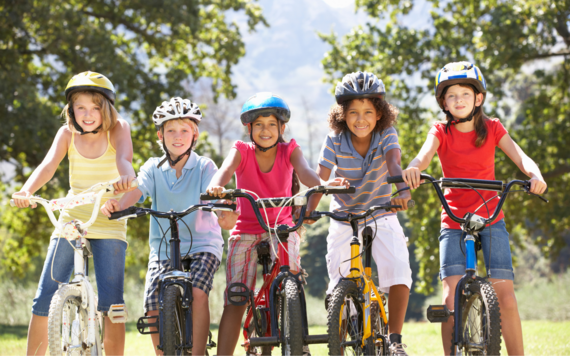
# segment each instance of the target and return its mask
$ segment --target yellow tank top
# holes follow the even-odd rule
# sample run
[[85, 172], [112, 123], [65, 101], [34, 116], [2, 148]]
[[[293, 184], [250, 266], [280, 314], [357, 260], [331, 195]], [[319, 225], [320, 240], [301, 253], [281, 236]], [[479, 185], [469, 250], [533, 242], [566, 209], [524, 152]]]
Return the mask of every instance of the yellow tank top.
[[[110, 181], [120, 176], [117, 168], [116, 161], [116, 151], [112, 146], [110, 140], [109, 132], [107, 132], [107, 149], [103, 155], [94, 159], [85, 158], [78, 151], [75, 146], [74, 139], [74, 133], [72, 133], [72, 139], [68, 150], [70, 190], [67, 196], [72, 196], [80, 193], [98, 183]], [[89, 227], [86, 237], [90, 239], [117, 239], [126, 241], [126, 221], [110, 220], [98, 210], [98, 215], [94, 224]], [[71, 209], [65, 209], [61, 214], [59, 218], [60, 223], [65, 223], [75, 219], [86, 222], [90, 219], [93, 209], [93, 204], [88, 204]], [[113, 195], [113, 192], [106, 192], [101, 201], [101, 207], [110, 197], [119, 200], [123, 194]], [[59, 237], [55, 230], [51, 238]]]

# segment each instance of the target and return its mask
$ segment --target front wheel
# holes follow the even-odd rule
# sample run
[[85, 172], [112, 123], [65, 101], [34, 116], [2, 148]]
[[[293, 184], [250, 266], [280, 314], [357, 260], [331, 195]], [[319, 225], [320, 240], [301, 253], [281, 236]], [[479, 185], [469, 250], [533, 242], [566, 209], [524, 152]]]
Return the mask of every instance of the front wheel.
[[359, 301], [359, 290], [357, 286], [353, 281], [347, 280], [342, 280], [334, 289], [329, 303], [327, 329], [329, 340], [329, 355], [364, 355], [374, 346], [367, 343], [363, 349], [362, 343], [364, 334], [362, 321], [363, 319], [362, 305]]
[[[88, 309], [81, 308], [81, 290], [77, 287], [69, 285], [64, 285], [55, 293], [51, 301], [48, 319], [48, 344], [50, 355], [101, 355], [100, 343], [88, 346]], [[97, 340], [100, 335], [96, 335]]]
[[451, 355], [499, 355], [501, 347], [501, 326], [500, 311], [496, 294], [491, 284], [480, 279], [473, 282], [469, 288], [471, 292], [470, 296], [461, 298], [462, 302], [461, 306], [462, 312], [461, 328], [463, 337], [463, 347], [461, 348], [453, 344], [454, 335], [452, 332], [452, 338]]
[[288, 277], [282, 283], [284, 294], [284, 298], [281, 298], [281, 320], [280, 329], [282, 341], [281, 348], [283, 356], [290, 355], [303, 355], [303, 337], [302, 314], [301, 308], [300, 293], [297, 282], [292, 277]]
[[166, 287], [163, 296], [163, 313], [164, 319], [162, 323], [164, 328], [162, 344], [164, 355], [170, 356], [173, 355], [183, 355], [184, 353], [183, 347], [185, 343], [185, 327], [184, 312], [182, 308], [182, 293], [180, 288], [176, 285], [170, 285]]

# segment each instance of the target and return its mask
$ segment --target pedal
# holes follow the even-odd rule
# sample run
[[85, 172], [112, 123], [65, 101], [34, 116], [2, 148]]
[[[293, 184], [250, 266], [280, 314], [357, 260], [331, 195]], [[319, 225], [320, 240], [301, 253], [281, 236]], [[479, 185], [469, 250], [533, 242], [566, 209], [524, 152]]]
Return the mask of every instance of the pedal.
[[454, 313], [448, 309], [446, 305], [430, 305], [427, 311], [427, 318], [430, 322], [434, 323], [441, 322], [447, 322], [449, 317]]
[[[246, 305], [250, 297], [251, 292], [247, 286], [243, 283], [232, 283], [228, 288], [227, 294], [228, 296], [228, 300], [232, 305], [241, 306]], [[232, 291], [233, 288], [239, 288], [244, 291]], [[235, 300], [232, 298], [241, 298], [241, 300]]]
[[128, 313], [125, 304], [115, 304], [111, 305], [109, 310], [107, 314], [110, 319], [112, 323], [124, 323], [127, 321]]
[[[144, 335], [149, 334], [155, 334], [159, 333], [159, 319], [158, 321], [159, 316], [157, 315], [155, 316], [148, 316], [140, 317], [137, 322], [137, 329], [139, 333]], [[151, 327], [155, 327], [157, 331], [146, 331], [144, 330]], [[150, 319], [154, 319], [154, 322], [150, 323]]]
[[217, 346], [216, 342], [212, 340], [212, 334], [209, 330], [208, 341], [206, 345], [207, 349], [211, 349], [216, 347]]

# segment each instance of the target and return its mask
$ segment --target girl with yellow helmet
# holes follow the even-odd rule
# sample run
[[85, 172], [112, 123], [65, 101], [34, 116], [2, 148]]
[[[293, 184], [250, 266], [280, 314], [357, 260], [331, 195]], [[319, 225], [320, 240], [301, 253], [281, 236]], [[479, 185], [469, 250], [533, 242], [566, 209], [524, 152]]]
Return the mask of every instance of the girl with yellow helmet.
[[[114, 107], [115, 91], [113, 84], [102, 74], [88, 71], [78, 74], [71, 78], [65, 90], [67, 103], [61, 115], [66, 118], [66, 125], [60, 128], [49, 151], [43, 161], [32, 174], [20, 191], [14, 196], [30, 197], [51, 179], [63, 158], [67, 155], [69, 160], [70, 195], [77, 194], [100, 182], [111, 181], [120, 175], [121, 179], [114, 185], [116, 192], [110, 192], [103, 197], [102, 204], [114, 194], [121, 194], [130, 190], [131, 182], [135, 177], [132, 161], [133, 152], [129, 124], [121, 118]], [[124, 304], [123, 291], [125, 256], [127, 246], [126, 239], [126, 222], [109, 221], [101, 212], [96, 221], [89, 229], [88, 238], [92, 247], [98, 287], [98, 310], [106, 314], [112, 304]], [[27, 354], [44, 355], [48, 344], [47, 332], [49, 307], [52, 297], [58, 288], [58, 283], [50, 278], [61, 281], [69, 280], [73, 267], [73, 249], [66, 243], [57, 243], [60, 238], [55, 231], [52, 236], [36, 295], [33, 302], [32, 315], [28, 332]], [[125, 328], [123, 324], [114, 324], [105, 316], [105, 334], [104, 341], [106, 353], [112, 355], [122, 355], [124, 351]], [[60, 215], [60, 221], [66, 222], [76, 219], [88, 221], [92, 212], [92, 206], [86, 205], [69, 210], [64, 210]], [[17, 206], [23, 208], [29, 205], [26, 199], [14, 199]]]
[[[405, 182], [414, 190], [420, 183], [420, 172], [427, 168], [437, 151], [444, 177], [451, 178], [469, 178], [487, 180], [495, 180], [495, 151], [498, 146], [518, 166], [521, 171], [531, 178], [530, 193], [541, 194], [546, 190], [546, 184], [536, 163], [524, 153], [520, 147], [513, 141], [498, 118], [489, 118], [483, 113], [482, 106], [486, 97], [487, 84], [480, 69], [472, 63], [466, 62], [448, 63], [436, 76], [435, 96], [438, 103], [446, 115], [446, 121], [436, 123], [431, 129], [421, 150], [402, 173]], [[524, 354], [521, 324], [513, 284], [514, 276], [508, 236], [502, 212], [494, 222], [479, 233], [486, 267], [498, 298], [501, 315], [502, 330], [507, 350], [510, 355], [520, 355]], [[465, 271], [464, 245], [459, 224], [455, 222], [443, 211], [441, 215], [440, 256], [440, 276], [443, 286], [443, 301], [450, 310], [454, 310], [454, 293], [458, 282]], [[446, 189], [445, 198], [456, 216], [463, 216], [468, 212], [475, 212], [486, 219], [494, 212], [497, 204], [496, 193], [489, 191], [476, 191], [464, 189]], [[454, 321], [452, 317], [446, 322], [442, 324], [442, 339], [445, 354], [449, 354]], [[483, 201], [487, 202], [488, 209], [478, 209]]]

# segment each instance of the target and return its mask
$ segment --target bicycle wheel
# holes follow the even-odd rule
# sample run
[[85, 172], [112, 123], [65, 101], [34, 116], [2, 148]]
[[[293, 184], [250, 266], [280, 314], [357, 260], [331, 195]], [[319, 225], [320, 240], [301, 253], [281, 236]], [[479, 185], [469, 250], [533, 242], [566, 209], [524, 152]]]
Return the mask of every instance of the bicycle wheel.
[[[371, 314], [371, 325], [373, 338], [370, 338], [367, 343], [367, 349], [365, 352], [366, 355], [382, 356], [388, 354], [388, 345], [386, 345], [384, 341], [388, 339], [388, 325], [384, 323], [384, 321], [380, 314], [380, 307], [377, 301], [373, 301], [370, 306]], [[383, 335], [384, 339], [380, 337]]]
[[[496, 294], [491, 284], [483, 280], [478, 279], [472, 283], [470, 289], [473, 293], [468, 297], [462, 297], [462, 315], [461, 328], [463, 336], [463, 349], [452, 344], [451, 349], [451, 355], [499, 355], [501, 347], [501, 323], [499, 306]], [[452, 333], [452, 341], [454, 337], [454, 333]]]
[[[51, 355], [101, 355], [100, 343], [84, 348], [88, 343], [88, 310], [81, 307], [81, 290], [74, 286], [68, 285], [64, 285], [55, 293], [51, 301], [48, 319], [48, 346]], [[96, 335], [97, 340], [100, 335]]]
[[362, 306], [359, 302], [359, 290], [357, 286], [354, 282], [347, 280], [342, 280], [334, 289], [329, 303], [327, 329], [329, 340], [329, 355], [365, 355], [369, 348], [367, 343], [366, 349], [362, 347], [363, 331], [363, 327], [362, 323], [363, 317]]
[[[248, 338], [255, 337], [260, 337], [265, 336], [266, 329], [270, 327], [267, 321], [266, 313], [257, 309], [252, 312], [257, 313], [258, 323], [257, 327], [255, 324], [255, 319], [251, 319], [249, 326], [247, 330]], [[247, 356], [264, 356], [271, 355], [272, 346], [250, 346], [247, 352]], [[247, 315], [251, 309], [251, 305], [248, 305], [247, 309], [246, 314]]]
[[302, 318], [301, 305], [298, 286], [295, 280], [291, 276], [283, 281], [284, 298], [281, 299], [281, 317], [280, 330], [283, 341], [281, 345], [282, 354], [283, 356], [294, 355], [303, 355], [303, 335]]
[[163, 312], [164, 320], [162, 324], [164, 328], [163, 337], [163, 353], [168, 356], [173, 355], [184, 355], [183, 345], [185, 344], [185, 329], [184, 312], [182, 309], [182, 291], [177, 285], [170, 285], [165, 288], [163, 299]]

